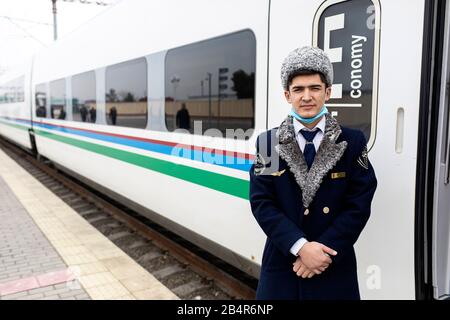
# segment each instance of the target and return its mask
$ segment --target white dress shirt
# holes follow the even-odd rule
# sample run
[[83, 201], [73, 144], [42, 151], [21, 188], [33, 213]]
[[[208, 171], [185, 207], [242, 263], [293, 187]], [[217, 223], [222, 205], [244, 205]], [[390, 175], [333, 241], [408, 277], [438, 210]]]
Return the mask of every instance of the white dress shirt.
[[[302, 152], [303, 152], [306, 144], [306, 140], [300, 132], [303, 129], [310, 131], [314, 131], [317, 127], [319, 131], [315, 136], [313, 140], [314, 145], [316, 152], [317, 152], [324, 135], [326, 121], [324, 115], [319, 122], [318, 122], [314, 128], [310, 129], [306, 127], [299, 121], [295, 118], [293, 118], [293, 123], [297, 141]], [[293, 255], [297, 256], [300, 250], [304, 244], [308, 242], [306, 238], [301, 237], [298, 241], [297, 240], [291, 248], [290, 251]]]
[[305, 126], [299, 121], [297, 119], [293, 118], [293, 123], [297, 141], [302, 152], [304, 152], [304, 149], [306, 144], [306, 140], [302, 134], [299, 132], [303, 129], [307, 130], [308, 131], [313, 131], [317, 129], [318, 127], [319, 131], [315, 136], [313, 140], [314, 145], [316, 150], [317, 151], [323, 138], [326, 124], [325, 117], [323, 116], [321, 120], [318, 122], [314, 128], [310, 129]]

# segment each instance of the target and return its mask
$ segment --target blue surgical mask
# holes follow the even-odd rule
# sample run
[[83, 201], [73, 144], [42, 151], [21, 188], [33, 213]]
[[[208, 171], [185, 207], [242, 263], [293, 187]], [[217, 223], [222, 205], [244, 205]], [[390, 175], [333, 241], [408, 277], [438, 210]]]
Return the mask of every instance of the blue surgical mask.
[[310, 118], [306, 118], [302, 117], [294, 111], [294, 109], [291, 110], [290, 115], [291, 115], [301, 122], [306, 124], [310, 124], [312, 123], [321, 117], [326, 114], [328, 114], [328, 110], [324, 104], [323, 106], [319, 113], [315, 116]]

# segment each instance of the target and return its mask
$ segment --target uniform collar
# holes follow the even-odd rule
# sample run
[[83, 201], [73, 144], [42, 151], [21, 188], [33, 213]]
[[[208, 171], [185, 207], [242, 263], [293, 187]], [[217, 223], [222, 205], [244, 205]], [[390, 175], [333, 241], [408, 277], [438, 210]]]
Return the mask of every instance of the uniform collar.
[[326, 174], [333, 168], [343, 155], [347, 145], [346, 141], [335, 143], [342, 131], [338, 123], [330, 114], [326, 114], [324, 118], [325, 126], [324, 136], [320, 146], [317, 151], [314, 161], [309, 170], [298, 143], [295, 137], [296, 133], [294, 127], [297, 121], [293, 121], [293, 117], [290, 115], [285, 119], [279, 127], [276, 133], [279, 144], [274, 147], [281, 158], [286, 161], [290, 171], [293, 173], [297, 183], [302, 191], [302, 200], [303, 204], [306, 208], [311, 204], [322, 181]]
[[305, 129], [308, 131], [313, 131], [317, 128], [318, 129], [323, 133], [325, 132], [326, 120], [326, 116], [324, 115], [316, 125], [314, 128], [310, 129], [305, 126], [298, 120], [294, 118], [293, 119], [293, 124], [296, 135], [297, 134], [303, 129]]

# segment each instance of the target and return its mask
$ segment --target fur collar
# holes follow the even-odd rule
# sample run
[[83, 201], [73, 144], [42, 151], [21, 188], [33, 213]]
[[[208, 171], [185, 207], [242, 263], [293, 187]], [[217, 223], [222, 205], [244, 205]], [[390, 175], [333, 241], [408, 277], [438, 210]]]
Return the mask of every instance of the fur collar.
[[342, 131], [336, 120], [327, 113], [324, 136], [316, 155], [313, 163], [309, 171], [308, 171], [306, 162], [295, 137], [295, 133], [293, 123], [293, 117], [289, 115], [282, 123], [279, 127], [276, 133], [279, 143], [275, 148], [281, 158], [286, 161], [290, 170], [294, 175], [296, 180], [302, 191], [302, 200], [305, 208], [309, 206], [313, 200], [317, 191], [319, 188], [324, 176], [333, 168], [342, 156], [347, 146], [347, 142], [343, 141], [337, 144], [336, 141]]

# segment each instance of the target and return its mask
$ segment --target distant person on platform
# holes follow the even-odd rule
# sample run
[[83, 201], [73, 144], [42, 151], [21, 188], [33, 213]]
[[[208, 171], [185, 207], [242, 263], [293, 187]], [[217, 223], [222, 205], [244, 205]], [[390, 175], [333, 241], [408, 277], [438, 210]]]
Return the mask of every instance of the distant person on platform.
[[176, 124], [177, 128], [185, 129], [189, 130], [190, 128], [190, 116], [185, 103], [182, 103], [182, 105], [181, 109], [177, 112], [176, 117]]
[[85, 105], [82, 105], [80, 108], [80, 113], [82, 122], [86, 122], [87, 118], [88, 111]]
[[116, 125], [117, 115], [117, 110], [115, 106], [112, 106], [112, 108], [110, 110], [109, 116], [111, 120], [112, 124], [112, 125]]
[[66, 117], [66, 113], [64, 109], [61, 109], [60, 113], [58, 117], [58, 119], [60, 119], [64, 120]]
[[93, 105], [93, 107], [91, 107], [89, 111], [90, 117], [90, 121], [93, 123], [97, 122], [96, 121], [96, 109]]
[[45, 106], [39, 106], [36, 112], [36, 116], [39, 117], [46, 117], [46, 110]]

